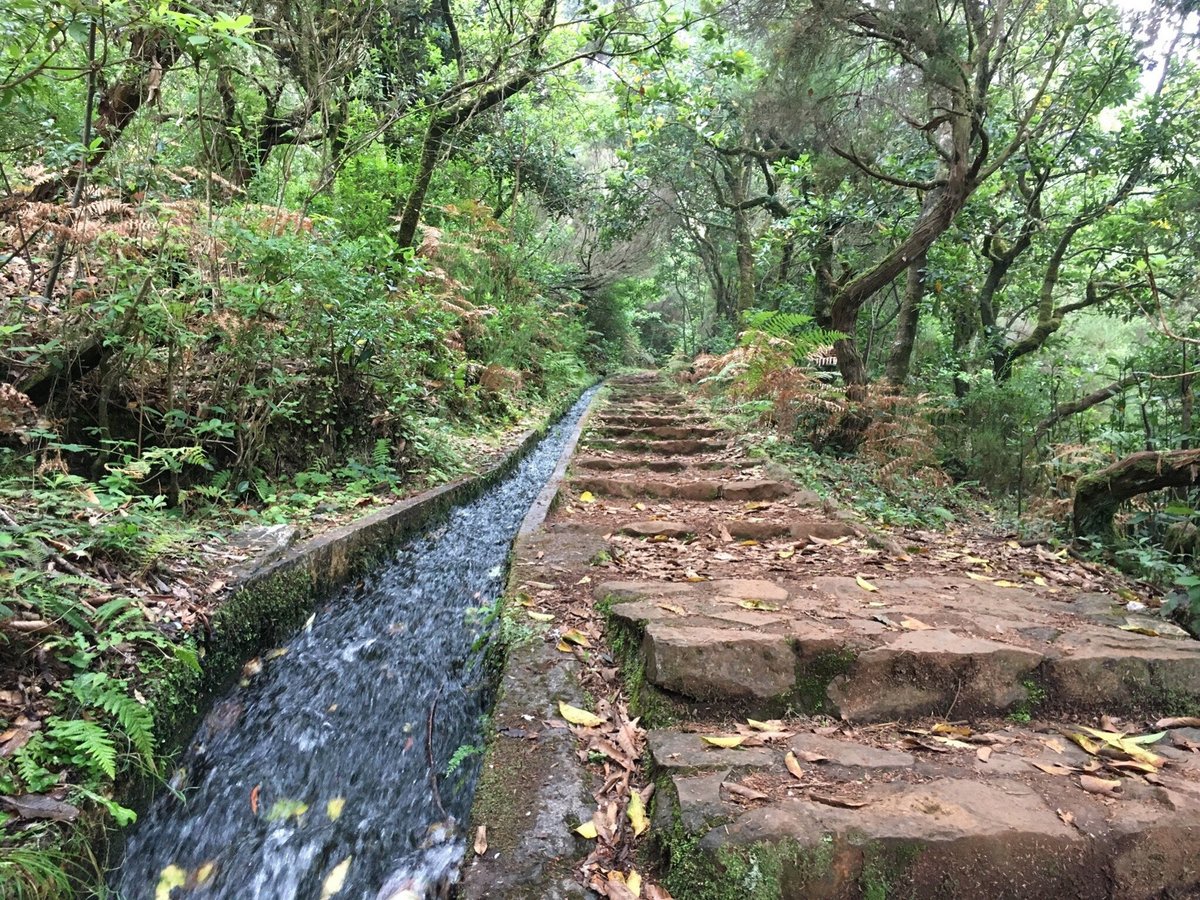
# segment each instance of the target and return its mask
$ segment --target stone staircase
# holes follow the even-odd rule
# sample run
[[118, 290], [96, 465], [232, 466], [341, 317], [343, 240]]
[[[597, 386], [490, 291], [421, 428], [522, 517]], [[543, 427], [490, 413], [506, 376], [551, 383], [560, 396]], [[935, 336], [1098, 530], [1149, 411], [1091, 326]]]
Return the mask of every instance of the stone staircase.
[[[1200, 730], [1184, 716], [1200, 714], [1200, 645], [1158, 618], [1129, 613], [1121, 597], [1068, 577], [1044, 578], [1035, 567], [1046, 548], [1005, 548], [1032, 567], [1021, 571], [966, 554], [936, 559], [893, 546], [761, 461], [748, 459], [678, 391], [656, 378], [641, 376], [610, 381], [608, 402], [585, 436], [554, 523], [606, 538], [613, 559], [605, 575], [590, 569], [592, 600], [608, 616], [607, 640], [647, 733], [648, 763], [655, 786], [652, 836], [674, 897], [1134, 898], [1200, 896]], [[1145, 744], [1127, 741], [1155, 729], [1166, 734]]]

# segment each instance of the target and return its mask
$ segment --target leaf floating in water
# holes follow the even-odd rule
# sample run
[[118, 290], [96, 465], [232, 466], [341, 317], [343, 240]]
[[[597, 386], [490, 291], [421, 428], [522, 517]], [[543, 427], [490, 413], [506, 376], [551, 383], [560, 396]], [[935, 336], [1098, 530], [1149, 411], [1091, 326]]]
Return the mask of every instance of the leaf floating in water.
[[583, 491], [579, 497], [579, 501], [583, 503], [591, 503], [595, 502], [595, 497], [592, 492], [588, 491]]
[[640, 795], [636, 790], [632, 790], [626, 810], [634, 835], [639, 836], [649, 828], [649, 822], [646, 815], [644, 804]]
[[597, 727], [603, 724], [605, 720], [592, 713], [559, 701], [559, 714], [570, 724], [586, 727]]
[[270, 822], [302, 817], [308, 810], [308, 804], [300, 800], [282, 799], [273, 803], [265, 819]]
[[211, 861], [207, 861], [198, 868], [196, 874], [196, 885], [204, 885], [210, 880], [216, 869], [215, 863]]
[[353, 857], [348, 857], [335, 867], [326, 877], [322, 887], [321, 900], [329, 900], [343, 889]]
[[329, 800], [326, 806], [326, 812], [330, 821], [337, 821], [342, 814], [345, 804], [345, 797], [336, 797]]
[[746, 735], [726, 735], [724, 736], [701, 736], [702, 741], [714, 747], [725, 749], [731, 749], [739, 747], [746, 739]]
[[250, 793], [249, 799], [251, 810], [253, 815], [257, 816], [258, 812], [259, 800], [261, 789], [261, 784], [256, 784], [252, 789]]
[[187, 872], [177, 865], [171, 864], [163, 869], [155, 890], [155, 900], [171, 900], [171, 891], [176, 888], [184, 887], [187, 881]]
[[269, 661], [277, 659], [286, 655], [289, 651], [289, 649], [285, 647], [270, 649], [265, 655], [265, 660]]

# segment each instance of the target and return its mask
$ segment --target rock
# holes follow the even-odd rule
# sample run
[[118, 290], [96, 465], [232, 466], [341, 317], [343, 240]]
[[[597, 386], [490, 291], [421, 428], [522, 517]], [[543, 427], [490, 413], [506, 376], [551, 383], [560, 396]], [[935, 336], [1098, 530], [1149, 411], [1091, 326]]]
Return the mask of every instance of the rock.
[[739, 482], [728, 482], [722, 486], [721, 495], [726, 500], [737, 502], [781, 499], [790, 495], [795, 491], [794, 486], [780, 481], [760, 480], [750, 480]]
[[882, 749], [844, 739], [827, 738], [817, 734], [801, 733], [791, 739], [789, 746], [796, 754], [816, 753], [828, 758], [828, 763], [809, 764], [822, 766], [829, 765], [868, 769], [901, 769], [913, 766], [915, 762], [913, 755], [902, 751]]
[[797, 542], [802, 541], [811, 543], [815, 537], [824, 540], [832, 540], [843, 537], [853, 537], [858, 533], [856, 528], [844, 522], [833, 522], [814, 520], [793, 522], [790, 527], [790, 537]]
[[849, 672], [832, 680], [826, 694], [846, 720], [869, 722], [945, 713], [952, 706], [958, 714], [1000, 714], [1029, 698], [1024, 683], [1043, 660], [1042, 654], [1027, 649], [935, 629], [905, 633], [882, 646], [860, 653]]
[[1139, 709], [1172, 700], [1200, 697], [1200, 643], [1144, 635], [1112, 628], [1094, 628], [1065, 634], [1053, 645], [1055, 652], [1046, 662], [1044, 677], [1049, 701], [1054, 707], [1112, 712], [1124, 709]]
[[728, 629], [676, 627], [652, 622], [646, 629], [643, 644], [647, 680], [660, 688], [698, 700], [721, 699], [768, 699], [789, 693], [795, 681], [795, 656], [786, 636]]
[[[661, 769], [682, 774], [715, 769], [746, 771], [769, 769], [781, 763], [781, 754], [776, 750], [766, 747], [724, 749], [705, 744], [702, 739], [703, 732], [684, 732], [674, 729], [656, 729], [648, 733], [647, 743], [653, 765]], [[713, 734], [721, 733], [714, 730]]]
[[755, 522], [736, 520], [732, 520], [724, 523], [731, 536], [739, 540], [749, 540], [764, 541], [782, 537], [790, 533], [790, 527], [784, 522]]

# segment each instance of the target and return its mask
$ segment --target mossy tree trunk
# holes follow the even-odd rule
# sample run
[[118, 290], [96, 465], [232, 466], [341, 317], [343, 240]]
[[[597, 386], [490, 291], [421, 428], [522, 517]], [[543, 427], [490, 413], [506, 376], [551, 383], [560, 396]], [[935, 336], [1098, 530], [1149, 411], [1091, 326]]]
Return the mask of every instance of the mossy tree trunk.
[[1113, 535], [1113, 519], [1121, 503], [1134, 497], [1160, 489], [1189, 487], [1200, 485], [1200, 449], [1163, 451], [1147, 451], [1136, 453], [1078, 481], [1074, 501], [1073, 526], [1076, 536], [1093, 535], [1108, 537]]

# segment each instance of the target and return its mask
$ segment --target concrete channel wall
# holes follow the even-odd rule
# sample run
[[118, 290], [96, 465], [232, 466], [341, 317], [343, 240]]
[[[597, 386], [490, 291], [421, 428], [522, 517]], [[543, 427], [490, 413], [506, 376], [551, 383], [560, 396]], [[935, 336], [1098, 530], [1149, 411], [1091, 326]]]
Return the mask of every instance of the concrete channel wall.
[[[521, 433], [510, 450], [498, 452], [480, 473], [422, 492], [300, 543], [255, 568], [252, 561], [231, 586], [230, 595], [215, 612], [203, 632], [194, 634], [200, 658], [199, 670], [175, 660], [147, 688], [155, 716], [156, 732], [169, 756], [187, 745], [212, 704], [234, 683], [246, 662], [291, 638], [321, 602], [381, 563], [407, 538], [444, 517], [454, 507], [470, 501], [508, 474], [579, 399], [577, 395], [557, 407], [540, 427]], [[118, 788], [119, 800], [139, 812], [146, 810], [159, 781], [142, 773], [129, 773]], [[123, 835], [96, 822], [95, 858], [115, 863], [123, 849]]]

